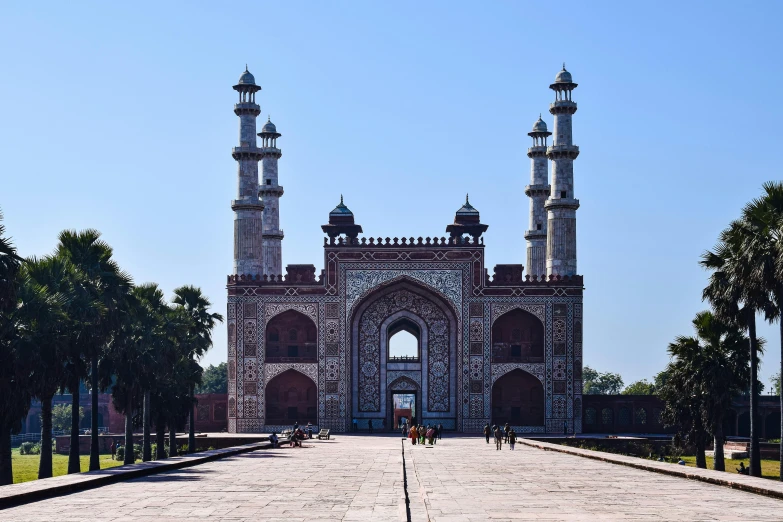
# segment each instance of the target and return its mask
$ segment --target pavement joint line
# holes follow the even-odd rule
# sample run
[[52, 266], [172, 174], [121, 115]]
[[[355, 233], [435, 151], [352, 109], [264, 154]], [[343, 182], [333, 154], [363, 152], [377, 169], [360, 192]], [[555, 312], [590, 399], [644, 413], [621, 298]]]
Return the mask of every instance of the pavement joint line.
[[249, 444], [216, 450], [203, 451], [183, 456], [170, 457], [166, 459], [143, 462], [95, 471], [72, 474], [9, 485], [0, 488], [0, 510], [20, 505], [87, 490], [123, 481], [163, 472], [181, 469], [269, 447], [272, 445], [267, 441]]
[[544, 442], [532, 439], [518, 438], [518, 442], [525, 445], [546, 451], [553, 451], [643, 470], [712, 484], [783, 500], [783, 483], [773, 481], [759, 477], [752, 477], [738, 474], [734, 476], [727, 472], [682, 466], [675, 464], [648, 460], [637, 457], [626, 456]]
[[406, 467], [405, 454], [404, 445], [405, 447], [405, 439], [401, 439], [401, 465], [402, 471], [403, 493], [403, 501], [405, 506], [404, 513], [404, 520], [407, 522], [411, 522], [410, 500], [408, 490]]

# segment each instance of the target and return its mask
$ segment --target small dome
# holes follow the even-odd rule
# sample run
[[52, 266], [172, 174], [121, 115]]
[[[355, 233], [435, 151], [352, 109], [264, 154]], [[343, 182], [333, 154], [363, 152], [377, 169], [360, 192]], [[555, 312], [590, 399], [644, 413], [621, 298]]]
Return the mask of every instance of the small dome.
[[547, 127], [546, 123], [542, 120], [541, 115], [540, 115], [538, 120], [534, 123], [532, 130], [532, 132], [547, 132]]
[[571, 73], [566, 70], [564, 64], [561, 71], [559, 71], [556, 77], [555, 83], [573, 83]]
[[469, 202], [468, 195], [466, 195], [466, 201], [464, 205], [456, 212], [457, 216], [472, 215], [478, 215], [479, 211], [472, 206]]
[[268, 122], [264, 125], [262, 129], [262, 133], [270, 133], [275, 134], [277, 133], [276, 126], [272, 123], [270, 119], [268, 119]]
[[352, 211], [348, 207], [344, 205], [343, 201], [343, 197], [341, 194], [341, 199], [339, 204], [330, 212], [330, 216], [340, 216], [353, 215]]
[[246, 69], [242, 74], [240, 77], [238, 84], [241, 85], [255, 85], [255, 80], [253, 75], [248, 71], [247, 66]]

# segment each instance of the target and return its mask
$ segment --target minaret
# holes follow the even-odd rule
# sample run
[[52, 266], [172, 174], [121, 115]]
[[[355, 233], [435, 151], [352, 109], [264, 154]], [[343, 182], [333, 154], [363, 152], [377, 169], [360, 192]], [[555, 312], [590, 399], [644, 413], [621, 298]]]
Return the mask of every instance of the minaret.
[[550, 113], [554, 115], [554, 134], [553, 143], [547, 150], [547, 158], [552, 161], [551, 193], [544, 207], [548, 213], [546, 275], [568, 276], [577, 274], [576, 229], [576, 211], [579, 207], [579, 202], [574, 196], [573, 169], [573, 160], [579, 155], [579, 148], [572, 143], [572, 115], [577, 111], [577, 104], [571, 100], [572, 90], [578, 86], [573, 82], [571, 74], [564, 67], [557, 75], [555, 82], [549, 86], [556, 94], [556, 99], [550, 106]]
[[531, 161], [531, 167], [530, 184], [525, 187], [525, 193], [530, 199], [529, 229], [525, 232], [524, 236], [527, 241], [527, 258], [525, 267], [528, 275], [540, 278], [546, 275], [546, 260], [547, 214], [545, 208], [545, 201], [550, 192], [551, 188], [548, 183], [547, 160], [547, 139], [552, 133], [548, 132], [546, 124], [539, 115], [538, 120], [534, 123], [532, 131], [528, 134], [533, 140], [533, 146], [528, 149], [527, 154]]
[[247, 69], [241, 76], [237, 85], [232, 88], [239, 92], [239, 101], [234, 107], [234, 112], [240, 119], [240, 146], [232, 148], [232, 156], [238, 163], [238, 198], [232, 201], [232, 209], [235, 213], [234, 232], [234, 273], [238, 275], [251, 275], [256, 276], [262, 274], [262, 237], [263, 205], [258, 196], [258, 162], [262, 156], [262, 150], [256, 147], [256, 119], [260, 112], [260, 107], [255, 102], [255, 93], [262, 88], [256, 85], [253, 75]]
[[258, 135], [261, 139], [261, 154], [262, 170], [259, 195], [262, 199], [264, 207], [263, 238], [263, 273], [270, 275], [282, 275], [282, 258], [281, 245], [283, 237], [283, 232], [280, 228], [279, 219], [279, 200], [283, 193], [283, 187], [278, 184], [278, 161], [282, 154], [281, 150], [276, 147], [276, 139], [282, 135], [277, 132], [275, 125], [269, 119]]

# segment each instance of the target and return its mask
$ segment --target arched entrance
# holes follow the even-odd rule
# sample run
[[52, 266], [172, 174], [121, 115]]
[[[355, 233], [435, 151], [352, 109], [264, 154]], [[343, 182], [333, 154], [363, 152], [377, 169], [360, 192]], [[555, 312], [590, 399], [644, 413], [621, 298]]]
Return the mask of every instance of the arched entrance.
[[295, 370], [291, 369], [284, 372], [270, 380], [266, 387], [266, 424], [273, 425], [286, 425], [295, 423], [304, 424], [311, 423], [317, 426], [318, 422], [317, 413], [317, 388], [315, 383], [307, 376]]
[[[438, 422], [456, 428], [458, 415], [456, 400], [457, 342], [459, 336], [456, 316], [451, 307], [436, 292], [410, 281], [398, 281], [367, 296], [353, 311], [351, 317], [351, 412], [362, 430], [371, 418], [375, 427], [384, 424], [389, 428], [396, 427], [394, 417], [395, 396], [412, 404], [418, 422]], [[407, 349], [398, 351], [395, 343], [400, 336], [409, 336]], [[391, 387], [396, 382], [412, 383], [408, 389], [401, 390]], [[399, 381], [400, 377], [406, 377], [407, 381]]]
[[520, 369], [515, 369], [499, 378], [494, 384], [492, 390], [492, 423], [500, 425], [507, 423], [516, 426], [543, 426], [545, 415], [545, 396], [542, 383], [534, 376]]

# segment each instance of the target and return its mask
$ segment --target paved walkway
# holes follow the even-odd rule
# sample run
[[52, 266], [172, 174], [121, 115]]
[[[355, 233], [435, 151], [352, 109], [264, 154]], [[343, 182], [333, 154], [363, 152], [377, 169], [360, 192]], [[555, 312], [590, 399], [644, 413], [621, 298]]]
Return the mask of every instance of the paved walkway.
[[[331, 520], [406, 520], [399, 437], [338, 436], [333, 441], [313, 441], [304, 449], [261, 450], [181, 470], [163, 473], [0, 511], [2, 521], [33, 520], [146, 521], [174, 519], [310, 521]], [[709, 484], [524, 446], [499, 452], [479, 438], [445, 438], [433, 448], [405, 445], [405, 459], [412, 520], [429, 519], [435, 522], [482, 520], [778, 520], [783, 519], [783, 501]]]

